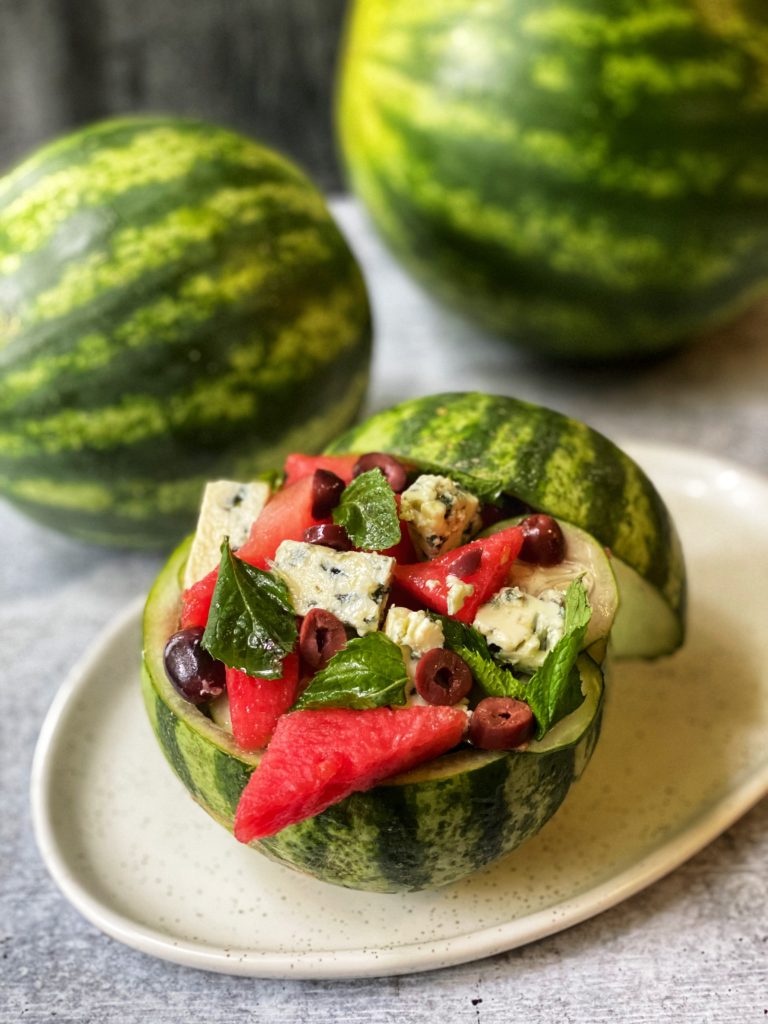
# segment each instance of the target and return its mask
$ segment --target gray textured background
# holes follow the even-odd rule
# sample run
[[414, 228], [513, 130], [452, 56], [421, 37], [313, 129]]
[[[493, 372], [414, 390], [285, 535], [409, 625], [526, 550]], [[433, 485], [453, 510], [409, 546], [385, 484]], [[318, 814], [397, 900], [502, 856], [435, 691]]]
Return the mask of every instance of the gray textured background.
[[295, 158], [326, 189], [340, 185], [331, 132], [331, 96], [334, 65], [345, 0], [0, 0], [0, 172], [42, 141], [67, 129], [112, 114], [143, 110], [198, 116], [232, 126], [274, 145]]
[[[150, 584], [160, 558], [92, 548], [43, 530], [0, 503], [0, 621], [4, 708], [0, 725], [0, 1024], [185, 1024], [189, 1021], [312, 1024], [517, 1024], [764, 1024], [768, 1012], [768, 801], [764, 801], [700, 854], [646, 891], [586, 923], [526, 947], [482, 961], [427, 974], [390, 979], [304, 982], [234, 978], [198, 972], [152, 959], [103, 936], [66, 903], [49, 878], [35, 848], [28, 812], [28, 775], [36, 736], [47, 708], [63, 677], [113, 616]], [[718, 453], [768, 473], [768, 348], [765, 344], [765, 307], [698, 346], [632, 372], [578, 372], [539, 365], [436, 307], [388, 258], [354, 204], [336, 201], [333, 207], [360, 257], [371, 288], [378, 342], [369, 407], [374, 408], [413, 394], [449, 387], [484, 388], [550, 404], [585, 419], [611, 435], [675, 441]]]

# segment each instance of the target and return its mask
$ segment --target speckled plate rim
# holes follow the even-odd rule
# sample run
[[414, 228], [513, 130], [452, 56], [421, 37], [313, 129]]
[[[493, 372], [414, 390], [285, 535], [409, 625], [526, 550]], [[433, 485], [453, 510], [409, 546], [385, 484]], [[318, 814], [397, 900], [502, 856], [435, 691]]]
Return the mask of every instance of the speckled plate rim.
[[[646, 856], [592, 888], [538, 911], [509, 921], [437, 941], [333, 951], [285, 952], [219, 947], [200, 942], [174, 940], [160, 929], [149, 929], [94, 897], [82, 882], [59, 841], [49, 809], [56, 760], [52, 756], [69, 703], [88, 687], [94, 668], [127, 629], [134, 628], [143, 608], [144, 598], [137, 599], [114, 621], [71, 671], [52, 702], [41, 729], [33, 761], [30, 784], [33, 827], [40, 853], [54, 881], [71, 904], [97, 928], [131, 948], [187, 967], [235, 975], [271, 978], [320, 979], [388, 976], [432, 970], [491, 956], [551, 935], [593, 917], [632, 896], [684, 863], [729, 827], [768, 793], [768, 760], [719, 800], [702, 808], [702, 813]], [[737, 472], [747, 486], [768, 490], [768, 479], [727, 460], [691, 448], [626, 440], [620, 445], [650, 472], [659, 459], [681, 459], [707, 476], [724, 472]]]

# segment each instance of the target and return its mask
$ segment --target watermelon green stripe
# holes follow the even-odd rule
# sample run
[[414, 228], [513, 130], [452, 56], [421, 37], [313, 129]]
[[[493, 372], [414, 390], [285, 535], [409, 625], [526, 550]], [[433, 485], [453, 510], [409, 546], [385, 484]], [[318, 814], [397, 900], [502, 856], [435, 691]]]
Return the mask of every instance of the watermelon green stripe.
[[259, 174], [271, 169], [300, 186], [305, 182], [297, 170], [272, 152], [257, 147], [247, 138], [222, 130], [188, 133], [179, 132], [174, 125], [162, 124], [153, 127], [137, 120], [132, 135], [121, 144], [98, 147], [85, 159], [79, 158], [65, 168], [49, 173], [24, 187], [23, 176], [19, 182], [22, 187], [15, 198], [5, 199], [0, 189], [0, 201], [8, 212], [9, 224], [0, 235], [0, 259], [10, 254], [33, 252], [45, 247], [56, 230], [72, 215], [92, 208], [107, 207], [132, 189], [175, 182], [177, 186], [194, 170], [199, 176], [201, 165], [231, 163], [241, 168], [253, 167]]
[[171, 118], [135, 118], [93, 126], [43, 149], [0, 183], [0, 251], [9, 253], [13, 271], [0, 276], [0, 492], [43, 522], [100, 542], [163, 546], [176, 539], [193, 523], [203, 482], [213, 477], [248, 477], [281, 462], [288, 450], [315, 450], [352, 420], [362, 401], [369, 366], [371, 325], [365, 285], [353, 256], [312, 184], [286, 160], [241, 136], [213, 126]]
[[[595, 279], [594, 291], [617, 304], [632, 291], [655, 289], [657, 305], [672, 302], [681, 291], [694, 297], [704, 309], [713, 304], [714, 297], [703, 293], [705, 288], [732, 289], [733, 259], [751, 255], [756, 263], [750, 270], [751, 280], [759, 279], [765, 270], [767, 260], [760, 230], [747, 227], [735, 237], [728, 229], [735, 213], [731, 206], [727, 218], [716, 209], [714, 218], [724, 226], [720, 246], [714, 250], [706, 233], [693, 231], [696, 211], [703, 213], [696, 202], [684, 216], [690, 237], [682, 253], [680, 247], [681, 218], [677, 215], [656, 229], [652, 217], [643, 221], [633, 196], [612, 203], [613, 213], [596, 208], [587, 215], [558, 194], [558, 182], [546, 179], [540, 158], [538, 169], [530, 164], [525, 174], [515, 171], [526, 199], [521, 210], [511, 210], [500, 199], [471, 194], [448, 181], [445, 186], [430, 180], [421, 194], [407, 192], [407, 182], [382, 172], [371, 180], [388, 209], [404, 214], [418, 205], [427, 231], [423, 242], [416, 237], [416, 255], [423, 256], [431, 245], [450, 252], [451, 238], [461, 237], [467, 256], [498, 254], [486, 277], [495, 286], [510, 277], [541, 282], [533, 294], [556, 303], [564, 288], [574, 304], [581, 298], [586, 279]], [[397, 245], [411, 244], [409, 239], [397, 226]], [[653, 199], [657, 217], [662, 218], [665, 204]]]
[[[85, 157], [89, 157], [92, 150], [104, 149], [118, 149], [130, 143], [138, 133], [159, 129], [168, 130], [169, 118], [160, 114], [118, 117], [91, 124], [87, 130], [87, 147], [83, 143], [83, 134], [79, 132], [70, 133], [53, 140], [27, 157], [4, 175], [0, 181], [0, 201], [3, 205], [13, 202], [23, 193], [51, 174], [81, 163]], [[177, 134], [173, 144], [178, 144], [180, 136], [189, 134], [194, 137], [200, 132], [201, 122], [195, 119], [175, 118], [174, 123]], [[221, 130], [209, 124], [207, 134]]]
[[[277, 424], [268, 403], [262, 411], [259, 449], [255, 456], [253, 437], [235, 426], [233, 440], [227, 439], [229, 463], [223, 473], [219, 446], [206, 449], [191, 439], [187, 453], [180, 448], [177, 440], [168, 445], [162, 437], [149, 444], [147, 451], [138, 455], [143, 476], [127, 476], [134, 461], [134, 449], [128, 446], [122, 458], [120, 450], [87, 451], [63, 468], [60, 451], [39, 462], [46, 475], [23, 476], [24, 466], [15, 464], [13, 475], [0, 458], [0, 491], [34, 519], [84, 540], [108, 544], [119, 541], [133, 547], [158, 547], [159, 539], [167, 542], [193, 526], [200, 497], [207, 481], [217, 475], [244, 480], [280, 464], [288, 451], [298, 451], [335, 434], [351, 421], [362, 402], [368, 383], [368, 364], [361, 360], [360, 365], [349, 364], [345, 391], [315, 387], [310, 379], [301, 390], [288, 386], [284, 401], [300, 398], [298, 406]], [[148, 473], [149, 457], [154, 454], [152, 473]], [[84, 478], [88, 469], [98, 480]]]
[[[125, 394], [109, 406], [82, 403], [80, 408], [66, 410], [44, 418], [28, 419], [20, 426], [0, 435], [0, 456], [27, 457], [37, 451], [57, 453], [87, 447], [95, 450], [108, 449], [121, 444], [131, 445], [182, 427], [193, 419], [199, 425], [250, 420], [263, 404], [258, 397], [259, 388], [276, 389], [287, 380], [296, 387], [328, 358], [334, 358], [355, 347], [358, 326], [347, 317], [347, 291], [342, 290], [328, 295], [323, 303], [316, 302], [280, 331], [272, 341], [272, 358], [263, 360], [263, 336], [248, 338], [225, 354], [223, 371], [214, 382], [198, 381], [166, 403], [159, 404], [154, 393]], [[302, 363], [297, 369], [290, 358], [297, 350], [305, 353]], [[102, 403], [107, 396], [94, 389], [94, 400]], [[252, 391], [242, 388], [245, 378], [253, 384]], [[280, 358], [283, 350], [289, 358]], [[112, 371], [120, 371], [111, 362]]]
[[[518, 753], [454, 752], [364, 793], [356, 793], [317, 816], [290, 827], [253, 846], [279, 862], [335, 884], [382, 892], [407, 891], [447, 884], [492, 861], [536, 832], [558, 807], [579, 763], [588, 757], [599, 731], [603, 681], [598, 667], [588, 658], [581, 665], [591, 710], [568, 743]], [[145, 609], [142, 684], [150, 722], [170, 763], [203, 808], [231, 831], [234, 805], [259, 757], [240, 752], [231, 736], [175, 693], [164, 675], [162, 653], [167, 637], [177, 628], [182, 569], [189, 549], [189, 540], [174, 553], [152, 589]]]
[[[221, 461], [218, 445], [223, 440], [228, 444], [231, 470], [243, 476], [254, 470], [253, 438], [238, 420], [232, 420], [226, 433], [220, 421], [216, 443], [206, 438], [205, 424], [180, 426], [173, 437], [151, 437], [140, 443], [118, 445], [112, 448], [94, 447], [69, 451], [54, 444], [50, 452], [41, 451], [25, 458], [0, 455], [0, 480], [14, 495], [44, 501], [47, 492], [50, 504], [66, 503], [73, 507], [80, 501], [69, 501], [65, 495], [82, 494], [95, 508], [109, 497], [115, 509], [124, 509], [137, 496], [136, 508], [154, 492], [159, 510], [166, 493], [180, 482], [186, 487], [201, 485]], [[262, 469], [269, 469], [280, 463], [285, 446], [290, 441], [299, 442], [308, 436], [321, 437], [349, 422], [362, 400], [367, 382], [367, 366], [364, 360], [349, 358], [343, 392], [316, 381], [311, 374], [291, 379], [287, 375], [283, 387], [274, 389], [273, 400], [295, 401], [296, 407], [276, 422], [269, 402], [263, 403], [251, 420], [259, 432], [260, 443], [258, 461], [271, 460]], [[90, 479], [87, 469], [102, 469], [103, 480]], [[157, 457], [152, 468], [148, 469], [153, 451]], [[108, 471], [111, 465], [115, 479], [109, 480]], [[334, 398], [332, 411], [326, 411]], [[298, 450], [295, 442], [289, 450]]]
[[[31, 394], [51, 400], [51, 389], [45, 386], [54, 378], [64, 384], [70, 377], [79, 382], [81, 409], [88, 406], [91, 391], [97, 404], [102, 405], [113, 395], [122, 395], [121, 372], [137, 359], [167, 363], [167, 345], [194, 346], [193, 357], [172, 368], [175, 375], [184, 368], [193, 375], [199, 372], [191, 363], [205, 359], [225, 366], [228, 358], [248, 362], [267, 352], [279, 337], [289, 334], [283, 321], [289, 307], [297, 320], [296, 334], [328, 321], [331, 309], [339, 312], [338, 339], [329, 338], [323, 329], [325, 351], [338, 351], [359, 328], [355, 279], [350, 277], [344, 260], [321, 252], [313, 258], [310, 248], [300, 268], [292, 271], [289, 265], [268, 266], [259, 261], [244, 263], [242, 259], [182, 277], [176, 290], [167, 289], [136, 311], [129, 306], [125, 320], [117, 312], [110, 336], [97, 330], [111, 306], [125, 307], [125, 292], [100, 297], [98, 308], [73, 312], [52, 326], [26, 334], [23, 353], [10, 348], [0, 353], [0, 363], [13, 367], [5, 376], [0, 408], [27, 415], [26, 401]], [[269, 294], [276, 288], [284, 290], [284, 310], [270, 309]], [[68, 336], [68, 323], [88, 332], [79, 337]], [[162, 386], [162, 376], [152, 376], [148, 382], [151, 390]], [[167, 267], [155, 275], [160, 285], [166, 279]], [[149, 294], [154, 275], [143, 279]], [[234, 346], [243, 350], [243, 356], [228, 352]], [[317, 357], [315, 342], [310, 357]]]
[[[75, 436], [61, 437], [54, 428], [45, 436], [31, 428], [15, 440], [12, 432], [0, 435], [0, 476], [9, 484], [26, 480], [41, 498], [49, 487], [52, 504], [57, 484], [76, 485], [89, 494], [94, 487], [116, 495], [123, 485], [130, 491], [141, 480], [146, 487], [161, 488], [172, 479], [214, 471], [220, 460], [219, 444], [228, 444], [231, 468], [239, 467], [245, 473], [254, 462], [252, 429], [258, 429], [260, 441], [259, 462], [271, 458], [279, 464], [287, 437], [306, 442], [309, 426], [315, 428], [315, 437], [326, 436], [349, 421], [364, 396], [367, 377], [367, 363], [351, 352], [343, 388], [315, 380], [312, 370], [319, 371], [311, 362], [308, 371], [291, 376], [290, 367], [272, 380], [272, 401], [296, 402], [295, 407], [277, 422], [269, 402], [262, 401], [252, 407], [247, 402], [255, 382], [264, 380], [264, 376], [221, 376], [211, 388], [208, 401], [202, 392], [199, 411], [185, 398], [164, 411], [166, 431], [152, 431], [140, 418], [142, 407], [155, 410], [149, 399], [133, 404], [135, 436], [130, 440], [127, 431], [111, 428], [115, 439], [112, 447], [88, 431], [94, 418], [101, 421], [101, 413], [106, 411], [105, 430], [110, 411], [123, 429], [130, 422], [118, 406], [111, 410], [92, 409], [92, 417], [78, 417], [73, 423], [80, 428]], [[179, 412], [185, 410], [197, 414], [187, 423]], [[100, 467], [105, 480], [96, 482], [91, 478]], [[53, 427], [66, 426], [68, 421], [56, 418]], [[215, 425], [218, 441], [211, 442], [210, 432]], [[227, 387], [235, 396], [230, 408]], [[223, 410], [220, 416], [214, 417], [218, 402]], [[117, 479], [108, 479], [110, 465]], [[326, 411], [333, 401], [333, 413]]]
[[424, 813], [423, 804], [418, 802], [404, 786], [382, 786], [377, 803], [359, 816], [364, 819], [368, 817], [378, 832], [372, 863], [389, 888], [400, 887], [404, 874], [409, 880], [409, 887], [418, 890], [429, 887], [434, 878], [434, 868], [430, 861], [431, 846], [422, 839], [419, 826], [422, 820], [434, 820], [434, 814]]
[[768, 279], [768, 87], [768, 13], [736, 2], [720, 13], [717, 5], [690, 0], [612, 6], [531, 0], [493, 0], [480, 6], [467, 0], [447, 5], [427, 0], [416, 14], [404, 0], [357, 0], [352, 4], [339, 87], [338, 127], [351, 181], [389, 242], [415, 272], [442, 297], [494, 329], [541, 350], [588, 360], [661, 350], [698, 331], [725, 321], [765, 292]]
[[[467, 801], [470, 806], [477, 808], [475, 815], [476, 821], [475, 834], [471, 836], [472, 843], [471, 852], [472, 857], [487, 858], [489, 862], [499, 856], [503, 848], [503, 833], [501, 824], [510, 813], [515, 811], [508, 801], [506, 790], [506, 774], [504, 762], [500, 760], [490, 764], [482, 776], [476, 776], [472, 773], [468, 773], [468, 790]], [[494, 780], [491, 788], [492, 798], [488, 800], [488, 791], [485, 784], [486, 776]]]
[[[549, 265], [554, 274], [575, 274], [582, 280], [589, 272], [596, 275], [604, 288], [627, 291], [652, 285], [667, 291], [674, 282], [692, 292], [718, 283], [728, 271], [734, 258], [744, 247], [758, 249], [762, 237], [758, 230], [722, 240], [722, 251], [708, 246], [706, 237], [695, 240], [681, 253], [674, 225], [680, 225], [677, 216], [667, 229], [656, 230], [652, 219], [644, 221], [633, 212], [634, 195], [613, 204], [613, 216], [599, 209], [585, 215], [584, 207], [558, 201], [555, 181], [546, 177], [545, 168], [551, 161], [560, 179], [565, 163], [551, 136], [545, 139], [551, 156], [541, 157], [543, 136], [539, 134], [524, 171], [515, 167], [515, 176], [527, 202], [518, 209], [510, 209], [503, 200], [470, 194], [446, 173], [444, 183], [430, 179], [418, 193], [407, 193], [408, 180], [381, 173], [379, 182], [382, 198], [392, 204], [396, 196], [403, 211], [418, 201], [432, 218], [439, 218], [450, 228], [488, 246], [499, 246], [507, 250], [510, 261], [523, 255]], [[652, 198], [657, 218], [672, 204]], [[664, 270], [664, 260], [677, 256], [675, 263]], [[525, 135], [516, 149], [518, 153], [525, 150]], [[418, 141], [412, 139], [414, 150], [418, 153]], [[621, 210], [621, 219], [614, 215]]]
[[[100, 250], [67, 265], [61, 277], [51, 288], [29, 297], [27, 306], [18, 311], [7, 337], [12, 340], [15, 333], [77, 310], [109, 290], [129, 288], [155, 270], [186, 258], [190, 249], [203, 245], [210, 256], [215, 253], [216, 239], [231, 230], [230, 225], [235, 222], [241, 230], [262, 222], [269, 223], [261, 204], [266, 200], [282, 211], [298, 212], [309, 218], [322, 219], [326, 211], [318, 195], [306, 195], [306, 191], [281, 185], [267, 185], [252, 189], [220, 189], [197, 207], [178, 206], [151, 225], [131, 225], [112, 234], [107, 253]], [[294, 243], [300, 246], [302, 240], [300, 236]]]
[[[16, 292], [16, 305], [21, 306], [27, 299], [53, 286], [65, 270], [83, 256], [82, 240], [85, 233], [92, 242], [99, 237], [105, 246], [110, 244], [119, 225], [115, 223], [113, 205], [76, 209], [39, 247], [27, 253], [16, 250], [4, 260], [3, 292], [11, 297]], [[231, 190], [241, 193], [259, 189], [268, 195], [270, 189], [297, 192], [301, 190], [301, 183], [287, 183], [277, 168], [266, 167], [261, 171], [210, 163], [203, 175], [197, 167], [196, 174], [183, 183], [175, 179], [161, 184], [131, 188], [120, 194], [121, 223], [134, 231], [145, 226], [154, 226], [160, 212], [179, 205], [179, 191], [183, 190], [186, 208], [194, 209], [208, 201], [220, 190], [221, 173], [225, 174]], [[75, 240], [65, 264], [60, 257], [61, 238], [69, 235]]]
[[[550, 277], [546, 264], [515, 255], [503, 247], [455, 229], [441, 217], [422, 207], [418, 219], [410, 217], [405, 207], [389, 202], [389, 209], [401, 208], [411, 231], [408, 251], [398, 248], [406, 260], [423, 260], [420, 276], [447, 302], [457, 304], [495, 330], [504, 333], [511, 323], [528, 325], [531, 344], [549, 346], [548, 339], [561, 338], [554, 346], [563, 356], [598, 360], [605, 356], [623, 356], [633, 350], [646, 352], [657, 348], [660, 337], [654, 326], [662, 318], [666, 325], [662, 346], [700, 329], [713, 328], [744, 310], [768, 291], [763, 267], [766, 262], [765, 247], [758, 252], [751, 243], [751, 232], [742, 241], [750, 259], [741, 259], [733, 273], [707, 290], [696, 292], [664, 286], [617, 290], [586, 274], [558, 272]], [[476, 292], [463, 287], [458, 295], [444, 270], [458, 274], [465, 280], [484, 280]], [[633, 295], [639, 305], [630, 325], [627, 321]], [[655, 339], [649, 347], [632, 339], [648, 337], [651, 330]], [[393, 196], [389, 184], [382, 183], [382, 193]], [[733, 287], [737, 277], [743, 285], [736, 294]], [[520, 342], [527, 340], [524, 332], [514, 336]], [[397, 248], [401, 243], [391, 235], [392, 244]]]
[[[508, 107], [491, 111], [480, 108], [470, 98], [438, 103], [428, 82], [422, 83], [404, 77], [401, 69], [377, 64], [369, 74], [384, 95], [378, 120], [369, 123], [360, 134], [384, 147], [392, 139], [393, 180], [401, 187], [413, 180], [413, 165], [418, 162], [428, 168], [434, 133], [454, 131], [458, 123], [462, 134], [453, 140], [455, 155], [443, 164], [444, 190], [451, 198], [451, 186], [456, 187], [455, 198], [460, 199], [462, 159], [482, 156], [486, 161], [504, 161], [514, 173], [519, 186], [538, 186], [543, 193], [562, 180], [578, 185], [583, 195], [598, 201], [606, 188], [611, 189], [613, 207], [620, 208], [623, 216], [629, 215], [638, 196], [652, 200], [660, 215], [665, 208], [673, 214], [683, 205], [704, 206], [711, 214], [724, 213], [714, 188], [720, 184], [730, 188], [732, 204], [737, 205], [743, 179], [741, 174], [730, 184], [728, 152], [711, 154], [702, 160], [700, 149], [680, 138], [680, 148], [662, 167], [649, 163], [646, 152], [628, 142], [614, 160], [608, 138], [601, 136], [584, 140], [569, 133], [569, 123], [531, 124], [514, 117]], [[482, 199], [495, 199], [500, 212], [508, 199], [503, 178], [486, 183]], [[739, 142], [746, 143], [757, 125], [748, 118], [738, 126]], [[418, 183], [433, 203], [438, 193], [436, 182], [426, 180]], [[407, 152], [401, 139], [408, 137]], [[488, 209], [488, 219], [497, 211]], [[701, 132], [695, 141], [701, 146]]]
[[253, 771], [253, 766], [233, 757], [221, 750], [216, 749], [214, 753], [213, 760], [213, 771], [212, 784], [217, 794], [217, 800], [222, 809], [222, 816], [229, 820], [233, 818], [242, 792]]
[[154, 721], [161, 748], [169, 763], [182, 782], [193, 796], [197, 796], [198, 790], [185, 756], [179, 743], [177, 732], [178, 719], [160, 698], [156, 695]]
[[663, 594], [674, 614], [682, 617], [685, 605], [684, 567], [680, 545], [668, 511], [652, 483], [634, 462], [598, 432], [557, 412], [507, 397], [467, 393], [445, 393], [411, 400], [375, 416], [338, 438], [328, 450], [333, 452], [383, 450], [425, 467], [467, 476], [476, 492], [490, 497], [503, 491], [538, 509], [573, 523], [591, 534]]

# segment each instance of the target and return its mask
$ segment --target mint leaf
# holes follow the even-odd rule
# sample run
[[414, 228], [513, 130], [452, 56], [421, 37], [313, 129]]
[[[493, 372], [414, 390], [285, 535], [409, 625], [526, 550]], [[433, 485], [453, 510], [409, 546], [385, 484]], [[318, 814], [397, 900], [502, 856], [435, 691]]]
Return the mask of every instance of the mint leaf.
[[344, 490], [340, 500], [332, 515], [334, 523], [343, 526], [355, 547], [365, 550], [384, 550], [398, 543], [401, 536], [397, 507], [392, 489], [380, 469], [373, 469], [359, 475]]
[[222, 544], [219, 569], [208, 621], [201, 643], [212, 656], [227, 665], [253, 676], [276, 680], [282, 677], [282, 663], [285, 655], [293, 650], [297, 637], [295, 614], [287, 587], [282, 580], [235, 557], [226, 538]]
[[504, 668], [494, 661], [490, 654], [486, 658], [478, 652], [470, 649], [465, 648], [457, 651], [469, 666], [475, 679], [488, 696], [501, 696], [510, 697], [530, 703], [525, 681], [516, 677], [509, 669]]
[[274, 492], [281, 488], [285, 482], [285, 472], [281, 469], [277, 469], [273, 468], [262, 472], [253, 477], [254, 480], [267, 483], [270, 487], [272, 492]]
[[359, 709], [406, 704], [405, 690], [408, 680], [401, 648], [380, 631], [351, 640], [331, 658], [326, 667], [316, 674], [296, 704], [295, 709], [311, 709], [330, 706]]
[[491, 654], [484, 636], [476, 629], [464, 623], [450, 617], [432, 613], [432, 618], [441, 623], [445, 642], [445, 646], [456, 653], [461, 653], [459, 648], [470, 650], [485, 658], [490, 659]]
[[445, 647], [460, 655], [468, 664], [476, 681], [488, 696], [507, 696], [526, 700], [525, 682], [519, 679], [508, 669], [502, 667], [494, 660], [484, 636], [473, 627], [446, 616], [434, 614], [432, 617], [440, 621], [443, 628]]
[[564, 635], [548, 654], [543, 664], [530, 679], [526, 686], [527, 698], [536, 718], [537, 724], [536, 738], [540, 739], [552, 725], [579, 707], [583, 700], [579, 674], [575, 667], [577, 657], [582, 649], [591, 614], [591, 610], [581, 580], [575, 580], [569, 585], [565, 601]]

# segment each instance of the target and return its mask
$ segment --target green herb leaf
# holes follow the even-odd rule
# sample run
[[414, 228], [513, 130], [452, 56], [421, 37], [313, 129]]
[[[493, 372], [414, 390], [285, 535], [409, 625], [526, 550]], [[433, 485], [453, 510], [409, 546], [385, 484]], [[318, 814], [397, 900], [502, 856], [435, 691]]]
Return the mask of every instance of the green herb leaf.
[[253, 479], [259, 481], [267, 483], [270, 487], [272, 492], [274, 492], [281, 488], [285, 482], [285, 472], [281, 469], [272, 468], [264, 471], [256, 475]]
[[494, 660], [484, 636], [476, 629], [468, 625], [444, 616], [434, 615], [433, 617], [440, 620], [443, 628], [445, 647], [460, 655], [468, 664], [475, 680], [488, 696], [507, 696], [519, 699], [526, 699], [525, 681], [517, 678], [510, 670], [501, 666]]
[[477, 629], [450, 617], [432, 613], [431, 617], [441, 623], [446, 647], [457, 653], [461, 653], [460, 648], [474, 652], [483, 658], [488, 660], [492, 657], [485, 638]]
[[335, 523], [344, 527], [353, 544], [360, 549], [380, 551], [393, 546], [399, 542], [401, 535], [397, 507], [392, 489], [380, 469], [373, 469], [359, 475], [346, 487], [332, 516]]
[[537, 723], [536, 738], [541, 738], [550, 727], [580, 706], [584, 698], [581, 689], [579, 673], [575, 668], [576, 660], [582, 648], [591, 614], [591, 610], [581, 580], [573, 580], [566, 593], [565, 608], [564, 635], [548, 654], [543, 664], [531, 678], [526, 687], [527, 699], [534, 712]]
[[281, 679], [283, 658], [293, 650], [297, 637], [295, 614], [287, 587], [282, 580], [235, 557], [226, 538], [221, 546], [221, 558], [207, 626], [202, 639], [202, 646], [224, 664], [253, 676], [271, 679]]
[[359, 709], [406, 704], [405, 692], [408, 679], [401, 649], [383, 633], [375, 632], [351, 640], [331, 658], [326, 667], [315, 675], [295, 706], [298, 709], [311, 709], [330, 706]]

